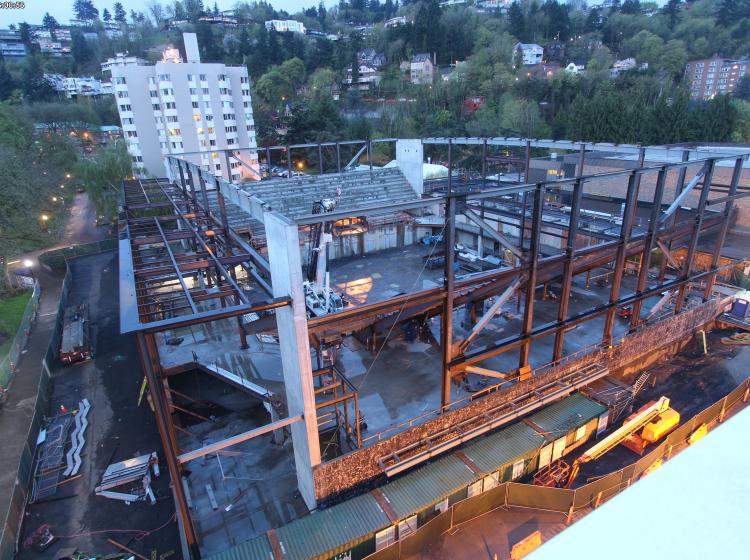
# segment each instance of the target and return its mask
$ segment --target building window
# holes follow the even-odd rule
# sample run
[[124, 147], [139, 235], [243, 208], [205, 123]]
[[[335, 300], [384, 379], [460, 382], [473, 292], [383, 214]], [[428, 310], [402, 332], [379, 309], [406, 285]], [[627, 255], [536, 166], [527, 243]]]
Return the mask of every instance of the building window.
[[215, 132], [215, 131], [214, 127], [208, 127], [207, 131], [208, 131], [209, 134], [214, 134]]
[[169, 130], [169, 134], [173, 136], [176, 136], [181, 135], [181, 129], [177, 128], [170, 128]]
[[187, 74], [187, 80], [190, 81], [194, 81], [195, 75], [191, 74]]
[[200, 122], [202, 120], [200, 115], [198, 114], [194, 114], [193, 116], [193, 120], [196, 122]]
[[215, 169], [218, 171], [222, 170], [221, 169], [221, 165], [218, 161], [216, 164], [215, 162]]
[[199, 109], [199, 102], [192, 102], [192, 108], [197, 109]]
[[205, 120], [208, 121], [213, 121], [213, 115], [205, 115]]
[[176, 116], [167, 116], [166, 119], [167, 122], [178, 122], [178, 117]]
[[155, 85], [155, 78], [153, 77], [148, 77], [148, 83], [151, 85]]
[[173, 102], [166, 102], [165, 104], [165, 108], [168, 109], [174, 109], [176, 108], [176, 104]]
[[169, 75], [167, 74], [162, 74], [160, 75], [159, 76], [159, 80], [162, 81], [169, 81]]
[[142, 156], [132, 156], [132, 158], [133, 162], [140, 163], [143, 161]]
[[115, 84], [122, 85], [126, 84], [126, 79], [123, 77], [115, 77], [114, 80]]
[[134, 124], [134, 120], [131, 118], [126, 118], [122, 119], [122, 124], [125, 125], [130, 125]]
[[237, 141], [233, 138], [227, 138], [226, 143], [227, 141], [227, 145], [234, 145], [236, 142]]
[[152, 105], [152, 109], [155, 111], [159, 111], [160, 109], [160, 105], [157, 103], [153, 104]]
[[119, 105], [121, 113], [122, 112], [131, 111], [132, 109], [131, 105], [127, 104]]
[[137, 136], [137, 132], [135, 131], [127, 131], [127, 136], [130, 138], [136, 138]]
[[209, 140], [209, 145], [213, 147], [216, 146], [216, 140], [212, 139]]
[[205, 95], [209, 95], [209, 89], [207, 88], [202, 88], [202, 94]]
[[229, 127], [225, 127], [225, 132], [227, 133], [236, 132], [237, 128], [236, 126], [227, 126]]
[[166, 96], [175, 94], [174, 93], [174, 90], [171, 88], [163, 88], [162, 90], [162, 94]]
[[218, 80], [221, 81], [226, 81], [226, 75], [221, 74], [219, 75], [218, 76]]
[[246, 76], [242, 76], [240, 79], [241, 83], [245, 84], [249, 83], [249, 78]]
[[159, 97], [158, 96], [158, 92], [153, 90], [151, 91], [150, 92], [150, 97], [155, 98]]
[[226, 88], [220, 88], [220, 90], [219, 90], [221, 95], [229, 95], [229, 90]]
[[197, 88], [189, 88], [189, 91], [190, 95], [197, 95]]
[[206, 75], [204, 74], [200, 74], [199, 77], [200, 81], [206, 81]]

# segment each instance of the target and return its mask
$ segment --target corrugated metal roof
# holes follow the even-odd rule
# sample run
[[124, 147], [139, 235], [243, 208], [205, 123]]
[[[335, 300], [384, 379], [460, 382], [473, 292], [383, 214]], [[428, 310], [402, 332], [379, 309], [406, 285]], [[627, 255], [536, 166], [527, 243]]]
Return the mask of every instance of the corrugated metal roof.
[[365, 494], [326, 509], [321, 510], [292, 522], [280, 528], [276, 532], [285, 554], [286, 560], [304, 560], [330, 551], [332, 555], [335, 549], [345, 544], [353, 545], [363, 540], [366, 536], [391, 524], [387, 516], [371, 494]]
[[544, 431], [549, 433], [548, 439], [557, 439], [573, 429], [581, 426], [593, 418], [597, 417], [606, 411], [605, 407], [586, 397], [580, 393], [576, 393], [530, 416], [529, 420], [540, 427]]
[[265, 534], [264, 534], [242, 543], [220, 553], [208, 556], [205, 560], [273, 560], [273, 553], [269, 542]]
[[546, 443], [546, 439], [535, 430], [523, 422], [519, 422], [501, 431], [483, 439], [462, 450], [480, 469], [486, 473], [492, 472], [504, 465], [513, 462], [531, 452], [539, 449]]
[[427, 465], [385, 485], [381, 489], [390, 502], [399, 518], [403, 518], [420, 510], [429, 505], [438, 501], [473, 482], [477, 477], [463, 461], [451, 455], [433, 463]]

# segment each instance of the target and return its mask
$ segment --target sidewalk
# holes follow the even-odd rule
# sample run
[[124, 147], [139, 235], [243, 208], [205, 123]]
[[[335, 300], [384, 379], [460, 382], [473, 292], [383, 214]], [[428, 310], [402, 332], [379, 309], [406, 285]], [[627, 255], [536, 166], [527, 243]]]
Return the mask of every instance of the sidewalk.
[[[12, 506], [11, 500], [24, 447], [33, 417], [42, 369], [42, 361], [46, 354], [55, 326], [64, 273], [49, 272], [39, 265], [37, 258], [39, 254], [54, 247], [19, 257], [33, 259], [35, 275], [40, 285], [39, 311], [32, 326], [26, 350], [22, 352], [13, 380], [7, 392], [7, 400], [0, 408], [0, 439], [3, 451], [0, 456], [0, 531], [3, 527]], [[97, 237], [103, 238], [106, 234], [93, 226], [96, 214], [86, 195], [79, 194], [70, 208], [64, 236], [58, 247], [90, 241]]]

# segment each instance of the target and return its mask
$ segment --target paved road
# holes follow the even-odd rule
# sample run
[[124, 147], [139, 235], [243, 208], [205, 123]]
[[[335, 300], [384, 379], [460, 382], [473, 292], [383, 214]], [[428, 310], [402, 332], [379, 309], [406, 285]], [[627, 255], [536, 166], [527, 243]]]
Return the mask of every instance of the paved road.
[[[54, 329], [62, 281], [62, 274], [48, 271], [39, 266], [37, 259], [42, 250], [19, 256], [19, 260], [29, 259], [34, 262], [33, 268], [41, 289], [38, 316], [31, 328], [30, 338], [19, 362], [17, 371], [7, 393], [7, 399], [0, 409], [0, 434], [3, 444], [3, 451], [0, 455], [0, 515], [4, 520], [9, 507], [21, 455], [33, 416], [41, 372], [42, 361], [47, 351], [51, 335]], [[79, 194], [70, 209], [70, 215], [62, 246], [80, 242], [79, 240], [91, 241], [106, 238], [106, 230], [99, 231], [92, 225], [95, 218], [95, 213], [85, 194]]]

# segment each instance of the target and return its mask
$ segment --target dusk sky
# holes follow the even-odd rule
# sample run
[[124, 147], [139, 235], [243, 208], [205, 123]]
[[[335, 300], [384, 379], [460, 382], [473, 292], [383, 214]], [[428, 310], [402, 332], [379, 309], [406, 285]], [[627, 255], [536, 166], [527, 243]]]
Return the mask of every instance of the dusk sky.
[[[10, 24], [25, 21], [32, 24], [39, 24], [46, 11], [54, 16], [61, 24], [66, 24], [73, 16], [73, 0], [25, 0], [25, 8], [13, 10], [7, 9], [0, 10], [0, 26], [6, 26]], [[307, 7], [313, 4], [317, 5], [319, 0], [270, 0], [271, 4], [278, 9], [283, 9], [289, 11], [296, 11], [302, 7]], [[150, 0], [120, 0], [128, 13], [133, 9], [146, 12]], [[106, 7], [112, 13], [112, 6], [115, 0], [94, 0], [94, 5], [101, 11]], [[236, 4], [236, 0], [217, 0], [216, 2], [221, 10], [230, 9]], [[210, 7], [214, 6], [214, 0], [204, 0], [204, 4]], [[335, 0], [324, 0], [327, 6], [338, 3]], [[162, 6], [168, 2], [161, 1]]]

